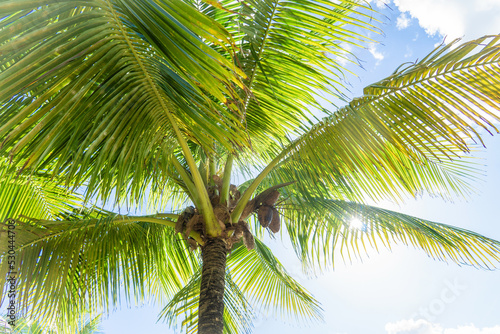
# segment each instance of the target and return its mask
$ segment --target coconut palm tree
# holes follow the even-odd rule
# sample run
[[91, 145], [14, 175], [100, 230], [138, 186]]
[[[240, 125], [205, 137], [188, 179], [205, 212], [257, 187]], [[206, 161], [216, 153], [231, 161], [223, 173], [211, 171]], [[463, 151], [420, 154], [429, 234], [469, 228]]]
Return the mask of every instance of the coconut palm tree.
[[[377, 32], [373, 10], [360, 1], [251, 0], [247, 1], [135, 0], [20, 0], [0, 2], [0, 119], [1, 155], [10, 162], [5, 179], [44, 177], [56, 186], [84, 192], [84, 203], [112, 201], [123, 206], [148, 205], [155, 214], [146, 216], [121, 215], [96, 208], [65, 208], [55, 217], [14, 216], [19, 237], [18, 260], [20, 308], [30, 309], [33, 315], [50, 317], [48, 310], [70, 324], [73, 314], [101, 312], [118, 303], [120, 294], [139, 302], [150, 294], [166, 305], [162, 315], [171, 321], [181, 314], [185, 328], [202, 333], [241, 332], [249, 328], [250, 305], [272, 306], [284, 314], [310, 319], [320, 317], [320, 305], [291, 278], [261, 240], [267, 231], [289, 237], [306, 270], [331, 265], [337, 248], [346, 256], [359, 255], [366, 247], [401, 243], [418, 247], [434, 258], [483, 267], [495, 267], [500, 259], [500, 243], [473, 232], [365, 205], [366, 200], [392, 199], [398, 201], [425, 192], [447, 198], [467, 193], [477, 171], [468, 154], [475, 142], [481, 142], [480, 130], [497, 131], [493, 122], [499, 120], [499, 36], [484, 37], [474, 41], [440, 46], [419, 62], [403, 65], [387, 78], [364, 89], [363, 96], [350, 101], [345, 96], [343, 60], [356, 60], [346, 49], [368, 43], [367, 32]], [[318, 96], [344, 100], [345, 106], [324, 108]], [[363, 222], [363, 229], [348, 228], [353, 217]], [[0, 275], [9, 272], [3, 260]]]

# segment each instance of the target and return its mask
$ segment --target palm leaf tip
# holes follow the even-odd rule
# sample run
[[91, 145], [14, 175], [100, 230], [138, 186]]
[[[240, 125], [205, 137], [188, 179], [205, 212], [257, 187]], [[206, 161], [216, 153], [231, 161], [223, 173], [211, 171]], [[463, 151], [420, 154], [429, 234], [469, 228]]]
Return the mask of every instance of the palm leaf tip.
[[[292, 198], [294, 205], [288, 205], [284, 212], [287, 219], [287, 227], [290, 231], [292, 242], [299, 256], [304, 259], [305, 264], [313, 267], [317, 265], [333, 264], [336, 250], [340, 252], [342, 258], [351, 260], [353, 256], [358, 257], [368, 253], [368, 247], [377, 249], [381, 246], [391, 249], [391, 245], [399, 243], [421, 249], [432, 258], [461, 265], [470, 265], [477, 268], [492, 269], [500, 267], [500, 242], [465, 229], [418, 218], [401, 213], [353, 202], [337, 200], [327, 200], [316, 198], [312, 200]], [[359, 219], [359, 227], [352, 223], [352, 218]], [[301, 209], [297, 211], [298, 202]], [[318, 222], [313, 225], [309, 222]]]
[[240, 5], [243, 15], [239, 26], [234, 26], [227, 22], [228, 29], [233, 29], [241, 51], [238, 55], [238, 61], [246, 73], [248, 78], [245, 82], [252, 92], [246, 99], [244, 107], [246, 125], [254, 144], [263, 146], [286, 135], [288, 131], [299, 132], [303, 127], [303, 122], [309, 122], [312, 115], [309, 111], [315, 108], [322, 109], [316, 98], [320, 92], [344, 98], [343, 72], [346, 71], [336, 57], [345, 55], [342, 45], [358, 46], [368, 40], [366, 34], [353, 32], [353, 26], [360, 30], [369, 31], [377, 30], [371, 22], [360, 19], [369, 8], [362, 6], [356, 1], [319, 2], [289, 1], [272, 0], [264, 2], [249, 1]]

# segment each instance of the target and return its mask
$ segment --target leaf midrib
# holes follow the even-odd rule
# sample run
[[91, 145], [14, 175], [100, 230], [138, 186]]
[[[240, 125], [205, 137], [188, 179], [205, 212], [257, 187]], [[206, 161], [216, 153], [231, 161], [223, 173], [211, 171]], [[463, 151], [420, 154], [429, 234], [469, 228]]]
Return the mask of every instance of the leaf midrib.
[[112, 5], [109, 0], [106, 0], [109, 9], [113, 16], [113, 18], [129, 48], [135, 58], [137, 63], [141, 69], [147, 82], [152, 89], [155, 97], [158, 101], [162, 107], [162, 109], [168, 112], [170, 110], [166, 105], [164, 100], [161, 96], [156, 86], [153, 82], [141, 59], [137, 53], [131, 42], [129, 37], [128, 37], [122, 24], [117, 16], [116, 11], [112, 7]]
[[[264, 48], [266, 44], [267, 38], [271, 29], [273, 20], [276, 14], [277, 9], [280, 1], [278, 0], [277, 0], [274, 7], [271, 15], [268, 22], [268, 27], [267, 25], [266, 31], [262, 40], [261, 46], [260, 46], [255, 65], [253, 68], [251, 77], [250, 78], [248, 86], [250, 90], [251, 89], [252, 89], [253, 80], [255, 79], [256, 73], [258, 66], [258, 62], [260, 62], [261, 56], [264, 50]], [[247, 108], [250, 95], [248, 95], [245, 102], [245, 112]]]

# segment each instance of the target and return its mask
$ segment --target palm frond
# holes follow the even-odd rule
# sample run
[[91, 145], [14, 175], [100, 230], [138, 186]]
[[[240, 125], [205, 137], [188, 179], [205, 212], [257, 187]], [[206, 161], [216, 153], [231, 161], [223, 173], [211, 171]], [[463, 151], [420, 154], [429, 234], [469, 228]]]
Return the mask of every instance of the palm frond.
[[38, 219], [55, 219], [62, 214], [75, 210], [82, 206], [82, 200], [80, 196], [71, 192], [51, 181], [51, 176], [41, 173], [29, 177], [25, 175], [19, 175], [8, 166], [7, 162], [0, 163], [0, 203], [4, 203], [0, 207], [0, 221], [10, 218], [16, 219], [22, 216]]
[[321, 93], [323, 97], [329, 94], [343, 98], [345, 68], [338, 59], [350, 57], [345, 45], [358, 47], [369, 40], [366, 36], [368, 31], [379, 31], [369, 21], [362, 19], [373, 14], [372, 10], [358, 1], [345, 0], [333, 2], [292, 0], [250, 1], [241, 2], [230, 0], [219, 2], [223, 8], [202, 8], [203, 12], [215, 18], [229, 31], [233, 34], [238, 49], [237, 60], [247, 75], [246, 84], [250, 90], [242, 107], [245, 113], [245, 121], [254, 149], [263, 150], [269, 142], [282, 140], [291, 130], [298, 133], [304, 122], [308, 122], [312, 116], [311, 109], [324, 110], [316, 99]]
[[237, 248], [233, 249], [228, 259], [227, 265], [235, 282], [254, 307], [260, 309], [265, 313], [270, 315], [274, 314], [282, 318], [292, 318], [308, 323], [322, 320], [322, 309], [317, 301], [287, 273], [285, 269], [272, 253], [272, 251], [259, 240], [255, 239], [256, 245], [255, 250], [250, 251], [241, 243]]
[[[16, 327], [12, 333], [15, 334], [57, 334], [56, 328], [48, 328], [37, 321], [32, 321], [21, 316], [16, 323]], [[12, 334], [9, 332], [5, 332], [5, 334]]]
[[[296, 191], [315, 196], [335, 198], [358, 201], [365, 201], [367, 197], [375, 201], [386, 199], [401, 202], [409, 197], [416, 197], [425, 193], [451, 200], [457, 195], [466, 197], [475, 191], [475, 186], [482, 176], [482, 165], [479, 160], [463, 153], [455, 148], [450, 148], [449, 152], [457, 153], [456, 159], [450, 160], [444, 155], [442, 160], [429, 159], [417, 153], [419, 161], [416, 161], [391, 145], [386, 143], [382, 146], [368, 148], [357, 144], [355, 148], [347, 147], [335, 148], [319, 139], [305, 143], [281, 163], [270, 175], [270, 179], [280, 183], [297, 179], [297, 183], [292, 186]], [[326, 149], [335, 150], [335, 154]], [[355, 143], [350, 142], [347, 146]]]
[[435, 259], [454, 262], [460, 265], [470, 265], [480, 268], [492, 269], [498, 267], [500, 263], [500, 242], [483, 236], [477, 233], [464, 229], [434, 222], [400, 213], [354, 202], [316, 198], [304, 198], [299, 195], [290, 195], [287, 201], [283, 202], [283, 212], [288, 233], [298, 255], [302, 260], [306, 268], [319, 268], [333, 264], [336, 252], [340, 252], [344, 261], [364, 255], [370, 247], [377, 250], [381, 247], [391, 248], [391, 245], [402, 244], [423, 250], [427, 255]]
[[101, 315], [97, 315], [97, 316], [87, 320], [78, 330], [77, 334], [103, 334], [105, 333], [99, 331], [100, 324], [101, 320]]
[[356, 99], [316, 125], [307, 133], [296, 140], [286, 150], [292, 151], [282, 164], [281, 183], [294, 178], [306, 187], [313, 184], [317, 186], [318, 192], [329, 193], [328, 197], [358, 200], [367, 195], [376, 200], [383, 198], [398, 199], [408, 194], [413, 196], [423, 191], [446, 196], [467, 193], [467, 185], [474, 176], [474, 165], [464, 157], [470, 150], [472, 140], [481, 140], [478, 128], [497, 131], [494, 122], [500, 120], [500, 99], [496, 88], [500, 82], [500, 45], [498, 36], [483, 38], [460, 45], [452, 44], [438, 48], [420, 62], [399, 70], [388, 78], [366, 88], [364, 96]]
[[0, 333], [5, 334], [103, 334], [103, 332], [99, 331], [99, 328], [102, 316], [98, 315], [92, 318], [88, 318], [82, 317], [80, 323], [74, 327], [72, 326], [59, 328], [55, 327], [47, 328], [46, 324], [43, 324], [42, 321], [34, 321], [23, 317], [16, 319], [16, 326], [14, 331], [2, 332], [0, 327]]
[[[25, 312], [33, 319], [44, 318], [45, 323], [50, 324], [57, 318], [57, 323], [75, 323], [75, 315], [87, 313], [93, 315], [103, 312], [109, 312], [110, 305], [117, 305], [124, 296], [128, 305], [132, 301], [138, 303], [152, 295], [160, 300], [174, 295], [190, 278], [196, 265], [196, 260], [188, 250], [188, 246], [181, 237], [177, 236], [172, 228], [153, 223], [148, 223], [147, 217], [115, 220], [116, 216], [99, 214], [96, 219], [91, 212], [89, 219], [56, 222], [36, 221], [18, 221], [16, 228], [16, 271], [18, 275], [19, 310]], [[5, 260], [1, 262], [0, 269], [0, 277], [5, 277], [10, 271]], [[0, 253], [5, 257], [7, 244], [2, 240]]]
[[[111, 193], [109, 187], [114, 186], [119, 194], [131, 175], [136, 188], [140, 188], [148, 174], [149, 166], [155, 164], [165, 142], [172, 146], [172, 127], [167, 113], [174, 114], [184, 134], [209, 148], [215, 140], [229, 149], [234, 142], [245, 147], [247, 140], [243, 135], [236, 109], [223, 108], [208, 96], [213, 96], [222, 101], [235, 94], [232, 87], [240, 85], [233, 66], [222, 56], [205, 45], [202, 38], [218, 40], [225, 45], [230, 42], [230, 36], [212, 20], [201, 16], [195, 9], [181, 2], [147, 2], [100, 0], [82, 2], [51, 0], [35, 3], [23, 0], [0, 3], [0, 79], [3, 83], [0, 89], [0, 135], [3, 139], [2, 152], [10, 155], [18, 165], [31, 170], [50, 170], [55, 175], [64, 175], [67, 184], [80, 185], [89, 179], [88, 188], [92, 192], [99, 188], [107, 199]], [[199, 19], [190, 21], [190, 15]]]

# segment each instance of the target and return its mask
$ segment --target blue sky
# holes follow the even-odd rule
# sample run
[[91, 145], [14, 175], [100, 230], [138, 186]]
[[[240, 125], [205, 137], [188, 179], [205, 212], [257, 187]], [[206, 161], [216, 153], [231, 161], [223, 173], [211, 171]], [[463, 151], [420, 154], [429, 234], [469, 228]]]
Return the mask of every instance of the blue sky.
[[[346, 334], [500, 334], [500, 271], [485, 271], [434, 261], [421, 252], [402, 246], [396, 246], [390, 251], [372, 252], [361, 261], [346, 264], [337, 262], [335, 268], [313, 279], [304, 276], [290, 246], [280, 241], [271, 241], [270, 245], [287, 269], [324, 305], [325, 323], [299, 327], [297, 323], [282, 321], [260, 313], [256, 319], [254, 333], [275, 333], [280, 330], [286, 330], [289, 334], [311, 332]], [[380, 43], [355, 53], [363, 60], [363, 69], [353, 68], [360, 78], [350, 78], [352, 97], [360, 95], [363, 87], [390, 75], [399, 64], [423, 57], [446, 37], [447, 42], [460, 36], [467, 40], [484, 35], [500, 33], [500, 0], [396, 0], [383, 2], [374, 0], [371, 5], [379, 8], [384, 16], [381, 26], [385, 36], [374, 36]], [[488, 151], [481, 154], [485, 172], [484, 182], [476, 184], [477, 194], [471, 195], [467, 200], [459, 199], [452, 203], [425, 196], [417, 200], [410, 200], [404, 205], [399, 206], [389, 203], [380, 203], [384, 207], [428, 219], [473, 230], [500, 241], [500, 225], [498, 214], [500, 179], [500, 136], [488, 137], [486, 141]], [[105, 334], [160, 333], [176, 333], [163, 324], [155, 324], [159, 309], [151, 306], [118, 310], [102, 323]]]

